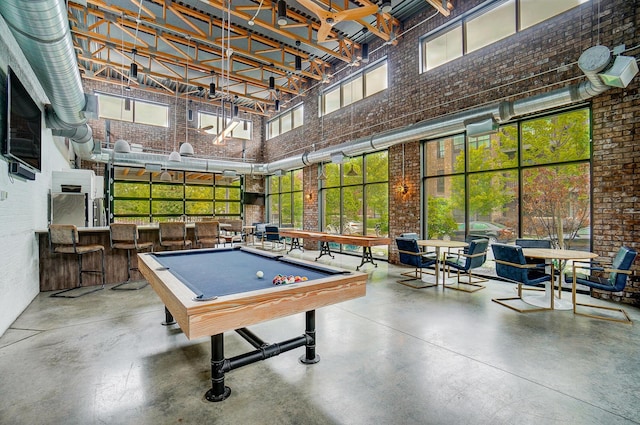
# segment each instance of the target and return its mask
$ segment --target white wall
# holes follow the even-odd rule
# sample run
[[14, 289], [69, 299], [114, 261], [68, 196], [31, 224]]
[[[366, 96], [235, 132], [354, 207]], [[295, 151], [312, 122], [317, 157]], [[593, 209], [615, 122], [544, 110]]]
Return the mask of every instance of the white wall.
[[[48, 196], [51, 186], [51, 175], [53, 170], [69, 169], [69, 163], [64, 153], [59, 150], [49, 129], [43, 127], [42, 154], [42, 172], [37, 174], [35, 181], [24, 181], [10, 176], [8, 172], [8, 163], [0, 154], [0, 191], [6, 192], [7, 199], [0, 201], [0, 336], [5, 332], [39, 292], [38, 248], [35, 229], [47, 229]], [[0, 67], [6, 74], [8, 65], [13, 69], [40, 106], [49, 102], [46, 96], [2, 17], [0, 15]]]

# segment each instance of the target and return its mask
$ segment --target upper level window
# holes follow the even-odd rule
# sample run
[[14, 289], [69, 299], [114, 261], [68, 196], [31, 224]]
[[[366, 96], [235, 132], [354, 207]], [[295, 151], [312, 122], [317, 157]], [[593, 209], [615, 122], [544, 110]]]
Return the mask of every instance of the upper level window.
[[552, 17], [560, 14], [574, 7], [589, 1], [590, 0], [520, 0], [520, 28], [525, 29]]
[[169, 107], [166, 105], [142, 101], [137, 99], [103, 94], [98, 94], [99, 114], [100, 118], [117, 120], [157, 126], [168, 127], [169, 123], [168, 117]]
[[510, 0], [490, 10], [485, 11], [466, 21], [465, 26], [466, 52], [468, 53], [489, 45], [510, 35], [515, 34], [516, 30], [516, 21], [515, 0]]
[[480, 49], [543, 21], [563, 13], [589, 0], [503, 0], [492, 2], [485, 2], [486, 6], [476, 8], [445, 26], [425, 36], [421, 42], [421, 72], [425, 72], [474, 51]]
[[462, 47], [462, 26], [459, 25], [431, 39], [427, 40], [423, 43], [423, 70], [429, 70], [462, 56], [463, 52]]
[[351, 75], [346, 79], [325, 90], [319, 97], [319, 116], [325, 115], [386, 89], [388, 86], [388, 75], [387, 62], [386, 59], [371, 65], [357, 73]]
[[267, 138], [269, 139], [278, 136], [302, 125], [304, 116], [303, 111], [303, 104], [300, 104], [280, 114], [268, 121], [267, 126]]
[[[203, 129], [209, 134], [216, 135], [220, 133], [225, 127], [222, 116], [202, 112], [198, 112], [198, 128]], [[240, 124], [233, 129], [231, 135], [232, 138], [250, 140], [251, 136], [252, 122], [247, 120], [240, 120]], [[229, 122], [230, 118], [225, 121]]]

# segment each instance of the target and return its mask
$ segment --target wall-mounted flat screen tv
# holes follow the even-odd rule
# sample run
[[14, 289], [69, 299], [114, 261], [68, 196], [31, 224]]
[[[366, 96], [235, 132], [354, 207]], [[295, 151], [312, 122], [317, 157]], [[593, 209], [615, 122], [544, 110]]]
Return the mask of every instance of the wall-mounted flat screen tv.
[[42, 111], [13, 71], [9, 67], [6, 88], [6, 125], [6, 136], [2, 148], [2, 153], [12, 160], [19, 162], [35, 171], [41, 171], [41, 151]]

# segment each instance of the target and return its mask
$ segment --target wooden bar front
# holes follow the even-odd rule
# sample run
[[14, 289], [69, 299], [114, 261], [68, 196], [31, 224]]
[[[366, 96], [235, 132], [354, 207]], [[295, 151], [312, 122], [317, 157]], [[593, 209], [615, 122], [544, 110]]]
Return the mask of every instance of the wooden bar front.
[[[52, 254], [49, 250], [48, 230], [36, 231], [39, 248], [39, 263], [40, 291], [49, 291], [73, 288], [78, 285], [78, 275], [77, 260], [75, 255]], [[99, 244], [104, 246], [105, 250], [106, 284], [113, 284], [125, 281], [127, 277], [127, 255], [125, 250], [111, 249], [109, 227], [89, 227], [85, 228], [78, 228], [81, 244]], [[149, 225], [142, 225], [138, 227], [140, 241], [150, 241], [154, 243], [154, 251], [163, 251], [159, 244], [159, 231], [157, 226]], [[83, 255], [83, 269], [100, 270], [100, 254]], [[83, 286], [101, 285], [101, 279], [98, 274], [85, 274], [83, 278]], [[194, 224], [187, 223], [187, 237], [195, 244]], [[132, 271], [132, 279], [145, 279], [141, 274]], [[132, 253], [132, 266], [136, 265], [137, 260], [136, 255]]]

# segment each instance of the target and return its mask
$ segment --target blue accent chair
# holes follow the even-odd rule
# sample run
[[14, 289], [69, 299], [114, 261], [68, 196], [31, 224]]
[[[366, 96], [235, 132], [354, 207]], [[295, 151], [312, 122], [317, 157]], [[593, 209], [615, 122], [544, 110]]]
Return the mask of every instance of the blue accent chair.
[[272, 225], [266, 225], [263, 239], [264, 242], [271, 242], [273, 250], [277, 245], [282, 244], [282, 249], [286, 249], [286, 238], [280, 235], [278, 226]]
[[[422, 279], [423, 269], [432, 266], [436, 263], [436, 257], [431, 253], [423, 253], [417, 243], [417, 239], [411, 238], [396, 238], [396, 242], [399, 254], [399, 259], [400, 263], [406, 265], [414, 267], [414, 271], [410, 272], [401, 273], [402, 277], [406, 275], [407, 279], [398, 280], [398, 283], [418, 289], [435, 286], [435, 282], [431, 283], [423, 284]], [[412, 285], [408, 283], [417, 280], [423, 285]]]
[[551, 306], [547, 307], [527, 308], [519, 308], [506, 301], [518, 300], [522, 300], [522, 295], [523, 285], [532, 286], [536, 286], [540, 284], [551, 280], [551, 276], [545, 273], [543, 269], [538, 268], [535, 264], [527, 264], [521, 247], [516, 245], [510, 245], [495, 243], [491, 245], [493, 251], [496, 264], [496, 274], [501, 277], [513, 282], [517, 283], [517, 297], [491, 299], [492, 301], [514, 310], [522, 313], [549, 310]]
[[[632, 273], [630, 269], [634, 262], [637, 256], [637, 252], [630, 248], [622, 246], [619, 250], [613, 260], [610, 264], [598, 263], [592, 263], [580, 261], [574, 261], [572, 273], [565, 275], [565, 281], [572, 284], [572, 294], [574, 314], [600, 319], [631, 324], [633, 323], [624, 309], [576, 302], [576, 288], [577, 284], [588, 286], [590, 288], [613, 293], [623, 291], [627, 283], [629, 277]], [[621, 319], [610, 316], [600, 315], [577, 311], [577, 306], [620, 312], [625, 317]], [[583, 269], [588, 269], [590, 273], [594, 272], [598, 275], [585, 274], [576, 272], [578, 268]]]
[[[515, 244], [523, 248], [542, 248], [551, 249], [552, 247], [550, 239], [522, 239], [518, 238], [520, 239], [516, 239]], [[529, 258], [525, 257], [528, 264], [535, 264], [541, 267], [545, 267], [546, 265], [544, 261], [539, 259]]]
[[[485, 238], [480, 239], [472, 239], [466, 252], [460, 251], [455, 255], [450, 257], [445, 261], [445, 265], [449, 270], [453, 268], [457, 270], [457, 284], [445, 284], [445, 287], [466, 292], [475, 292], [486, 287], [479, 283], [488, 280], [472, 276], [472, 270], [481, 267], [484, 263], [486, 259], [486, 252], [488, 248], [489, 240]], [[461, 274], [466, 275], [468, 280], [466, 281], [461, 281]]]

